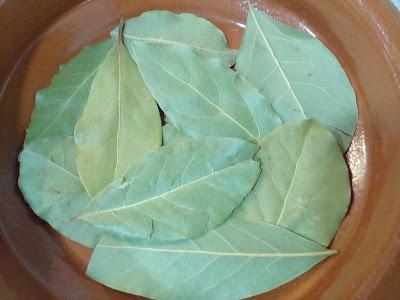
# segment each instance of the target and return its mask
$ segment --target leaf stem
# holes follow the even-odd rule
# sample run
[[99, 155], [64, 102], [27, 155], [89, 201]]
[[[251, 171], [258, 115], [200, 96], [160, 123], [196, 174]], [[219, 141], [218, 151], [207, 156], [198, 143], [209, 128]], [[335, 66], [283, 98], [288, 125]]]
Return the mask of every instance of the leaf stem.
[[117, 43], [119, 46], [123, 45], [123, 31], [125, 23], [124, 16], [122, 16], [120, 20], [120, 22], [118, 28], [118, 38]]

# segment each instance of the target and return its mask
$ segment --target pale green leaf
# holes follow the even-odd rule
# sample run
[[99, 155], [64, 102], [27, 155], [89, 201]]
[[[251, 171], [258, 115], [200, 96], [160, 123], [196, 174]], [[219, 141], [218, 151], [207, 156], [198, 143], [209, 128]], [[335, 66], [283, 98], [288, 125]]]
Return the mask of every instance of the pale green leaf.
[[108, 286], [118, 290], [155, 299], [163, 299], [174, 300], [180, 299], [207, 300], [240, 299], [250, 297], [270, 290], [300, 275], [325, 258], [335, 253], [335, 250], [329, 250], [273, 224], [246, 221], [238, 218], [233, 218], [221, 226], [196, 239], [191, 239], [173, 243], [160, 243], [148, 241], [137, 241], [133, 243], [121, 242], [108, 237], [103, 237], [97, 245], [87, 270], [87, 274], [94, 279]]
[[122, 179], [116, 181], [95, 197], [83, 213], [79, 217], [117, 236], [152, 238], [163, 240], [171, 240], [197, 236], [222, 223], [241, 202], [253, 187], [260, 173], [259, 164], [251, 159], [257, 150], [256, 146], [243, 140], [232, 138], [215, 138], [206, 137], [194, 140], [186, 140], [179, 143], [164, 146], [147, 156], [141, 161], [134, 165]]
[[274, 128], [281, 123], [271, 106], [257, 90], [239, 77], [235, 72], [225, 66], [217, 59], [205, 59], [190, 48], [180, 47], [176, 48], [139, 42], [131, 42], [132, 49], [135, 53], [135, 58], [145, 82], [160, 106], [168, 117], [171, 123], [186, 135], [191, 137], [206, 136], [220, 136], [237, 137], [257, 142]]
[[[137, 41], [174, 47], [190, 47], [205, 57], [212, 57], [220, 59], [229, 66], [233, 65], [235, 61], [237, 51], [229, 49], [223, 32], [207, 20], [188, 13], [176, 14], [166, 11], [151, 11], [143, 13], [141, 16], [128, 20], [125, 24], [124, 33], [124, 42], [129, 52], [134, 55], [131, 43]], [[118, 27], [112, 33], [115, 40], [118, 34]]]
[[27, 133], [24, 148], [19, 157], [20, 167], [19, 186], [25, 199], [36, 214], [45, 220], [54, 228], [69, 238], [86, 246], [93, 247], [98, 241], [100, 234], [97, 228], [86, 222], [70, 219], [79, 213], [89, 203], [90, 199], [78, 177], [75, 164], [75, 144], [72, 136], [76, 122], [80, 116], [89, 94], [89, 90], [97, 70], [112, 45], [112, 41], [108, 40], [99, 44], [85, 47], [76, 57], [66, 64], [60, 67], [59, 73], [55, 75], [50, 86], [38, 92], [36, 96], [36, 104]]
[[27, 135], [25, 141], [27, 143], [35, 139], [56, 136], [73, 136], [74, 127], [81, 114], [88, 97], [91, 84], [100, 64], [104, 59], [112, 45], [112, 41], [108, 40], [98, 44], [85, 47], [76, 57], [66, 64], [61, 66], [58, 74], [54, 76], [50, 86], [40, 91], [36, 94], [36, 105], [31, 117], [31, 121], [27, 131]]
[[163, 137], [163, 145], [172, 144], [179, 142], [184, 139], [187, 139], [187, 137], [182, 133], [174, 126], [170, 123], [168, 123], [163, 126], [163, 133], [162, 131]]
[[54, 228], [69, 238], [86, 246], [90, 247], [94, 247], [100, 237], [100, 231], [92, 225], [84, 221], [71, 219], [83, 210], [85, 206], [89, 203], [90, 199], [77, 174], [75, 164], [75, 145], [72, 137], [54, 137], [39, 139], [31, 142], [25, 146], [19, 157], [20, 167], [19, 186], [26, 200], [34, 212], [40, 217], [45, 220]]
[[250, 4], [246, 28], [237, 60], [236, 68], [245, 78], [261, 90], [262, 94], [272, 103], [275, 110], [284, 121], [314, 118], [333, 131], [343, 151], [347, 149], [354, 133], [358, 116], [355, 93], [344, 71], [332, 53], [317, 39], [306, 33], [291, 28], [256, 10]]
[[161, 144], [162, 139], [161, 134], [162, 130], [160, 117], [157, 105], [146, 87], [136, 66], [123, 45], [120, 43], [112, 48], [101, 65], [93, 81], [88, 100], [81, 117], [76, 125], [74, 138], [77, 148], [77, 168], [82, 182], [91, 196], [95, 195], [108, 184], [119, 178], [135, 163], [151, 152], [157, 149]]
[[238, 212], [239, 216], [251, 220], [257, 220], [277, 224], [305, 237], [324, 245], [328, 245], [339, 227], [346, 213], [350, 201], [351, 191], [348, 170], [340, 149], [332, 133], [311, 119], [302, 121], [289, 122], [274, 130], [262, 143], [256, 158], [261, 161], [262, 173], [254, 189]]

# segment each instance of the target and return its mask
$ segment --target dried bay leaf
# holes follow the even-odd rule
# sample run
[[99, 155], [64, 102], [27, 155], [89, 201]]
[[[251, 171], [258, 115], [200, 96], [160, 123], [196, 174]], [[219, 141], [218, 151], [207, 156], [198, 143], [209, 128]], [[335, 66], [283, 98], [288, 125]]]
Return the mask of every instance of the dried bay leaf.
[[220, 136], [237, 137], [252, 141], [257, 142], [281, 123], [271, 106], [257, 90], [239, 77], [235, 72], [228, 68], [219, 59], [206, 59], [188, 47], [172, 47], [135, 41], [130, 43], [136, 61], [146, 84], [160, 106], [168, 117], [171, 123], [186, 135], [190, 137], [207, 136]]
[[112, 46], [112, 41], [110, 39], [98, 44], [85, 47], [76, 57], [66, 64], [61, 66], [58, 74], [54, 76], [50, 86], [37, 92], [36, 97], [36, 104], [31, 117], [31, 121], [27, 130], [27, 135], [25, 141], [26, 144], [35, 139], [57, 136], [73, 136], [74, 127], [82, 112], [84, 106], [88, 98], [90, 88], [94, 77], [100, 65]]
[[230, 219], [221, 226], [196, 239], [189, 239], [172, 243], [162, 243], [154, 241], [143, 240], [130, 243], [122, 242], [109, 237], [103, 237], [96, 247], [86, 273], [95, 280], [115, 289], [154, 299], [194, 299], [198, 300], [221, 299], [240, 299], [250, 297], [270, 290], [300, 275], [322, 260], [337, 252], [333, 250], [328, 250], [321, 246], [273, 224], [244, 220], [236, 217]]
[[80, 181], [76, 171], [75, 159], [76, 151], [73, 136], [74, 127], [87, 101], [91, 84], [99, 66], [112, 46], [112, 40], [107, 41], [85, 47], [79, 54], [66, 64], [60, 67], [59, 73], [55, 75], [50, 86], [38, 92], [36, 96], [36, 103], [27, 132], [24, 148], [19, 157], [20, 167], [19, 186], [25, 199], [36, 214], [45, 220], [54, 228], [67, 237], [85, 246], [92, 247], [96, 244], [101, 234], [99, 230], [89, 223], [78, 220], [70, 220], [89, 203], [90, 198]]
[[18, 182], [25, 199], [36, 214], [40, 217], [45, 220], [54, 228], [69, 238], [88, 247], [94, 247], [102, 234], [96, 227], [89, 223], [79, 220], [72, 220], [70, 219], [80, 213], [91, 200], [80, 180], [76, 171], [75, 160], [75, 145], [72, 137], [52, 137], [35, 140], [29, 143], [25, 146], [19, 157], [20, 165], [20, 174]]
[[257, 149], [255, 145], [236, 138], [219, 138], [206, 137], [194, 140], [188, 139], [175, 144], [164, 146], [155, 151], [133, 166], [122, 179], [115, 181], [93, 199], [79, 218], [89, 222], [116, 236], [121, 236], [131, 238], [152, 238], [162, 240], [174, 240], [201, 235], [223, 222], [241, 202], [253, 187], [260, 173], [259, 164], [251, 159], [254, 155]]
[[101, 65], [93, 81], [88, 100], [81, 117], [76, 125], [74, 138], [77, 148], [77, 168], [80, 177], [89, 194], [93, 197], [108, 184], [119, 178], [135, 163], [151, 152], [155, 150], [161, 145], [162, 137], [161, 121], [156, 103], [147, 89], [135, 64], [130, 57], [124, 46], [120, 42], [112, 48]]
[[347, 211], [351, 195], [351, 189], [348, 170], [340, 149], [332, 133], [311, 119], [286, 123], [276, 129], [261, 143], [261, 147], [255, 158], [261, 161], [262, 173], [254, 189], [237, 212], [240, 217], [250, 220], [257, 220], [276, 224], [323, 245], [328, 245], [339, 227]]
[[256, 10], [250, 4], [246, 28], [237, 59], [236, 68], [246, 79], [260, 89], [262, 94], [271, 102], [275, 110], [284, 121], [314, 118], [320, 122], [334, 133], [343, 151], [348, 148], [355, 130], [358, 114], [355, 93], [344, 71], [332, 53], [317, 39], [306, 33], [291, 28]]
[[[237, 51], [229, 49], [223, 32], [214, 25], [205, 19], [189, 13], [176, 14], [166, 11], [152, 11], [143, 13], [141, 16], [128, 20], [125, 24], [124, 35], [124, 42], [129, 52], [134, 55], [132, 42], [139, 41], [152, 44], [165, 45], [171, 47], [190, 47], [200, 54], [206, 57], [212, 57], [221, 59], [226, 65], [230, 66], [235, 63], [236, 55]], [[115, 40], [118, 34], [118, 27], [112, 33]]]

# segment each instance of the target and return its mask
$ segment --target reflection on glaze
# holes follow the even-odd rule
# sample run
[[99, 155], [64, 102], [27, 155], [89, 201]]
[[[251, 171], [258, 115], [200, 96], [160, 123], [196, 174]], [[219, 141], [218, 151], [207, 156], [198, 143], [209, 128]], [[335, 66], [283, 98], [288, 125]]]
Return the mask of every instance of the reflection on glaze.
[[352, 182], [354, 191], [362, 189], [365, 183], [365, 179], [367, 168], [367, 162], [368, 156], [366, 142], [366, 135], [363, 127], [359, 125], [356, 132], [351, 145], [347, 153], [347, 160], [351, 171], [352, 177]]

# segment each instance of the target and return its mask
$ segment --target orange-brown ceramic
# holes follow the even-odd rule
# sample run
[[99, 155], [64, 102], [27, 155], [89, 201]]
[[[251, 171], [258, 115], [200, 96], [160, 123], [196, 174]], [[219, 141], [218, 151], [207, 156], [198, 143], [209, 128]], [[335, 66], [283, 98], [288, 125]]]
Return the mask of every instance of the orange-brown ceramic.
[[[387, 0], [339, 0], [335, 1], [307, 0], [263, 0], [255, 3], [258, 8], [291, 25], [312, 30], [336, 55], [346, 70], [356, 91], [360, 114], [356, 135], [347, 156], [353, 179], [353, 200], [348, 214], [331, 246], [339, 250], [339, 254], [323, 262], [301, 277], [258, 298], [262, 299], [400, 299], [400, 37], [400, 15]], [[65, 239], [34, 215], [25, 202], [17, 186], [18, 170], [17, 157], [22, 145], [34, 102], [35, 91], [49, 84], [59, 65], [65, 63], [85, 45], [103, 38], [118, 22], [122, 15], [129, 18], [148, 10], [163, 9], [179, 12], [188, 11], [207, 18], [224, 30], [232, 47], [238, 47], [242, 36], [247, 7], [246, 0], [89, 0], [0, 0], [0, 216], [1, 220], [0, 255], [0, 297], [7, 299], [131, 299], [135, 297], [111, 290], [87, 278], [84, 272], [91, 251]]]

